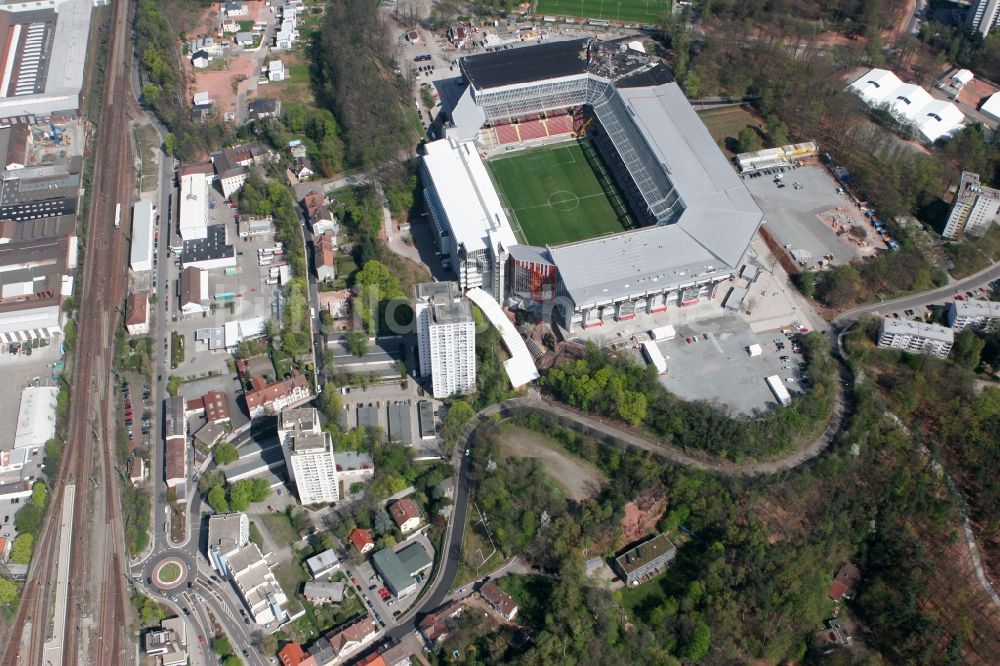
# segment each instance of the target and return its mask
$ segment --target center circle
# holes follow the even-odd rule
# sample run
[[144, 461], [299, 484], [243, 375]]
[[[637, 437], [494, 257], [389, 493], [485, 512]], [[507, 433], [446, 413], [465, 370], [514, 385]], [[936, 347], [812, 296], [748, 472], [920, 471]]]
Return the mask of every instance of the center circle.
[[548, 204], [552, 209], [559, 211], [570, 211], [579, 207], [579, 197], [573, 193], [568, 191], [556, 191], [549, 195]]

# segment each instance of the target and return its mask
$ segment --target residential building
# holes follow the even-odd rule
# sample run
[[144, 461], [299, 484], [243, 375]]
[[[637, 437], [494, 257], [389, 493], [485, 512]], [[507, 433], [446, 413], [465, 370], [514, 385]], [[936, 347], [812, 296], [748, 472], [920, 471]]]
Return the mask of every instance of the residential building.
[[249, 175], [249, 171], [246, 165], [232, 159], [231, 151], [218, 151], [211, 156], [217, 178], [223, 195], [228, 198], [239, 190], [246, 181]]
[[146, 475], [146, 468], [144, 459], [140, 456], [133, 456], [129, 462], [129, 478], [133, 486], [138, 486], [145, 482]]
[[[302, 198], [302, 205], [305, 211], [311, 222], [319, 210], [326, 207], [329, 201], [325, 193], [321, 191], [311, 190]], [[314, 233], [322, 233], [314, 229]]]
[[981, 185], [979, 174], [964, 171], [961, 176], [956, 197], [942, 235], [946, 239], [957, 240], [963, 233], [975, 237], [982, 237], [996, 220], [1000, 214], [1000, 190]]
[[340, 664], [359, 652], [374, 641], [378, 635], [379, 629], [374, 620], [369, 617], [365, 617], [347, 627], [328, 636], [328, 642], [335, 656], [333, 664]]
[[509, 622], [513, 620], [518, 611], [518, 606], [511, 596], [504, 591], [492, 581], [488, 581], [481, 586], [479, 592], [484, 601], [500, 616]]
[[974, 31], [979, 33], [985, 38], [989, 33], [997, 24], [1000, 19], [1000, 0], [972, 0], [966, 15], [966, 22], [965, 26], [968, 31]]
[[337, 502], [340, 498], [340, 485], [336, 470], [330, 434], [320, 428], [318, 411], [314, 408], [300, 408], [281, 411], [278, 433], [290, 478], [294, 484], [300, 501], [304, 505]]
[[417, 583], [414, 577], [432, 567], [432, 561], [420, 543], [413, 543], [395, 552], [390, 548], [383, 549], [375, 553], [372, 557], [373, 566], [385, 582], [387, 588], [395, 597], [405, 597], [417, 590]]
[[226, 17], [244, 17], [248, 16], [248, 10], [246, 4], [242, 2], [225, 2], [223, 8], [223, 12]]
[[287, 597], [277, 581], [266, 559], [255, 544], [250, 543], [226, 557], [228, 575], [248, 610], [254, 622], [264, 625], [274, 622], [283, 623], [288, 618], [284, 607], [288, 602]]
[[269, 413], [277, 413], [287, 408], [291, 408], [306, 402], [312, 398], [312, 394], [308, 380], [304, 375], [296, 371], [289, 379], [268, 383], [261, 377], [253, 377], [253, 389], [244, 395], [250, 417], [254, 418]]
[[392, 518], [401, 531], [405, 534], [412, 531], [418, 527], [421, 521], [420, 511], [415, 501], [409, 498], [403, 498], [396, 501], [389, 506], [389, 513]]
[[320, 666], [310, 654], [304, 651], [302, 647], [298, 643], [290, 642], [286, 642], [276, 654], [282, 666]]
[[421, 283], [415, 286], [415, 323], [418, 339], [418, 352], [421, 377], [430, 377], [433, 397], [440, 399], [472, 393], [476, 386], [475, 343], [475, 326], [470, 304], [462, 298], [458, 283], [453, 282]]
[[354, 661], [354, 666], [386, 666], [386, 663], [381, 654], [375, 651], [373, 651], [361, 657]]
[[441, 607], [424, 617], [419, 623], [417, 627], [420, 632], [428, 643], [434, 644], [444, 640], [452, 627], [454, 620], [464, 611], [464, 606], [457, 602], [453, 602]]
[[227, 398], [226, 394], [220, 391], [210, 391], [201, 397], [187, 402], [185, 406], [185, 412], [187, 416], [203, 416], [208, 423], [222, 424], [231, 420]]
[[150, 315], [149, 308], [148, 295], [146, 291], [133, 293], [129, 295], [126, 305], [126, 315], [125, 324], [127, 332], [131, 335], [147, 335], [149, 332], [149, 319]]
[[345, 587], [345, 583], [341, 582], [325, 582], [309, 581], [304, 584], [303, 591], [303, 596], [312, 603], [317, 604], [326, 604], [328, 603], [339, 604], [343, 602]]
[[227, 434], [227, 429], [221, 424], [212, 422], [208, 422], [193, 433], [194, 441], [210, 449], [222, 439]]
[[313, 578], [317, 579], [330, 574], [340, 569], [340, 561], [335, 551], [331, 549], [329, 549], [307, 559], [305, 563]]
[[243, 48], [250, 48], [253, 44], [253, 33], [241, 31], [235, 34], [234, 40], [237, 45]]
[[354, 528], [347, 537], [350, 542], [361, 554], [365, 554], [374, 549], [375, 545], [369, 530], [358, 528]]
[[326, 207], [316, 208], [310, 218], [310, 222], [313, 234], [316, 235], [330, 234], [333, 238], [333, 243], [336, 244], [336, 235], [340, 229], [336, 216]]
[[389, 647], [385, 647], [381, 649], [380, 654], [387, 666], [411, 666], [412, 663], [410, 650], [402, 643], [397, 643]]
[[977, 330], [988, 331], [994, 328], [1000, 318], [1000, 302], [972, 299], [955, 300], [950, 303], [947, 310], [947, 320], [950, 326], [956, 333], [970, 326]]
[[860, 569], [851, 563], [845, 563], [838, 572], [828, 592], [828, 596], [834, 601], [839, 602], [844, 599], [849, 600], [853, 598], [861, 579]]
[[305, 181], [310, 179], [315, 173], [311, 163], [307, 157], [296, 157], [292, 165], [291, 170], [294, 176], [300, 181]]
[[333, 281], [336, 276], [336, 259], [333, 235], [322, 235], [313, 237], [314, 249], [314, 262], [318, 280], [321, 281]]
[[208, 67], [211, 61], [210, 55], [205, 50], [200, 50], [191, 55], [191, 60], [192, 66], [197, 69], [203, 69]]
[[214, 514], [208, 518], [207, 558], [215, 569], [221, 573], [225, 574], [227, 569], [227, 558], [249, 543], [249, 519], [245, 513], [233, 512], [234, 513]]
[[196, 53], [199, 51], [204, 51], [211, 55], [223, 55], [223, 48], [221, 44], [217, 42], [212, 38], [199, 38], [188, 43], [188, 50], [192, 53]]
[[914, 321], [888, 318], [883, 320], [878, 342], [878, 347], [897, 349], [908, 352], [928, 355], [944, 358], [949, 354], [954, 341], [954, 331], [950, 328]]
[[286, 77], [286, 72], [282, 60], [273, 60], [268, 63], [267, 71], [268, 69], [268, 80], [271, 82], [278, 82], [283, 81]]
[[160, 666], [179, 666], [188, 664], [186, 626], [183, 617], [175, 617], [161, 621], [160, 628], [149, 631], [143, 635], [143, 647], [146, 655], [153, 658], [156, 664]]
[[194, 266], [188, 266], [182, 270], [180, 278], [180, 296], [178, 304], [182, 314], [196, 314], [205, 311], [208, 305], [208, 272]]
[[676, 548], [665, 534], [659, 534], [631, 547], [613, 560], [613, 569], [627, 585], [636, 585], [644, 579], [656, 573], [667, 566], [676, 556]]
[[186, 496], [187, 462], [187, 423], [184, 414], [185, 401], [179, 396], [171, 396], [164, 401], [166, 406], [164, 426], [165, 432], [165, 459], [164, 474], [167, 487], [175, 490], [178, 500], [183, 500]]
[[250, 121], [279, 117], [281, 112], [281, 103], [279, 99], [264, 98], [251, 101], [248, 106], [248, 112]]

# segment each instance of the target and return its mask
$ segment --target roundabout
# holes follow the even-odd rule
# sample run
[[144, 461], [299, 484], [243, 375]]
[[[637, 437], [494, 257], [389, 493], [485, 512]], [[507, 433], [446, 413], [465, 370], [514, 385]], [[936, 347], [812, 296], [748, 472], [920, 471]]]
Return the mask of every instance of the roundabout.
[[188, 571], [187, 565], [180, 557], [166, 557], [158, 562], [153, 569], [151, 579], [158, 589], [167, 590], [176, 588], [183, 584], [187, 577]]

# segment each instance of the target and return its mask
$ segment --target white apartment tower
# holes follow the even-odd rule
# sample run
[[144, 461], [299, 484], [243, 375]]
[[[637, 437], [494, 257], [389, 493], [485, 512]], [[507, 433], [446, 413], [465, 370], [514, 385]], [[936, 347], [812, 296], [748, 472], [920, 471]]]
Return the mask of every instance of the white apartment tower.
[[966, 18], [966, 28], [970, 31], [974, 31], [978, 32], [985, 38], [996, 25], [1000, 16], [1000, 0], [972, 0]]
[[306, 505], [334, 502], [340, 500], [339, 483], [330, 435], [320, 429], [318, 411], [314, 408], [298, 408], [283, 411], [280, 415], [279, 436], [290, 480], [294, 482], [301, 504]]
[[962, 233], [978, 237], [983, 236], [1000, 213], [1000, 191], [981, 185], [979, 175], [971, 172], [963, 172], [960, 181], [955, 201], [942, 235], [945, 239], [956, 240]]
[[431, 377], [433, 396], [438, 399], [474, 392], [476, 384], [475, 347], [475, 326], [469, 302], [462, 298], [459, 285], [454, 282], [419, 283], [415, 288], [415, 322], [418, 338], [418, 348], [421, 377]]
[[952, 329], [936, 325], [900, 319], [884, 319], [878, 341], [878, 347], [899, 349], [906, 352], [922, 354], [943, 358], [947, 356], [951, 349], [954, 341], [954, 333]]

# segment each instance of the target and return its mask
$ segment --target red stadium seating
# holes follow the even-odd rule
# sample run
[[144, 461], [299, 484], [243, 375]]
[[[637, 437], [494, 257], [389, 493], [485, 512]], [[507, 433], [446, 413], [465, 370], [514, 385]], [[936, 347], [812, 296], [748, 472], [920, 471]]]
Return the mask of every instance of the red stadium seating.
[[520, 139], [517, 131], [517, 127], [512, 125], [500, 125], [500, 126], [495, 127], [498, 141], [501, 145], [505, 144], [518, 143]]
[[568, 115], [562, 115], [549, 118], [545, 121], [550, 136], [554, 136], [564, 134], [568, 134], [573, 132], [573, 118]]
[[535, 120], [532, 121], [524, 122], [519, 125], [519, 130], [521, 141], [527, 141], [544, 138], [547, 136], [546, 130], [543, 121]]

